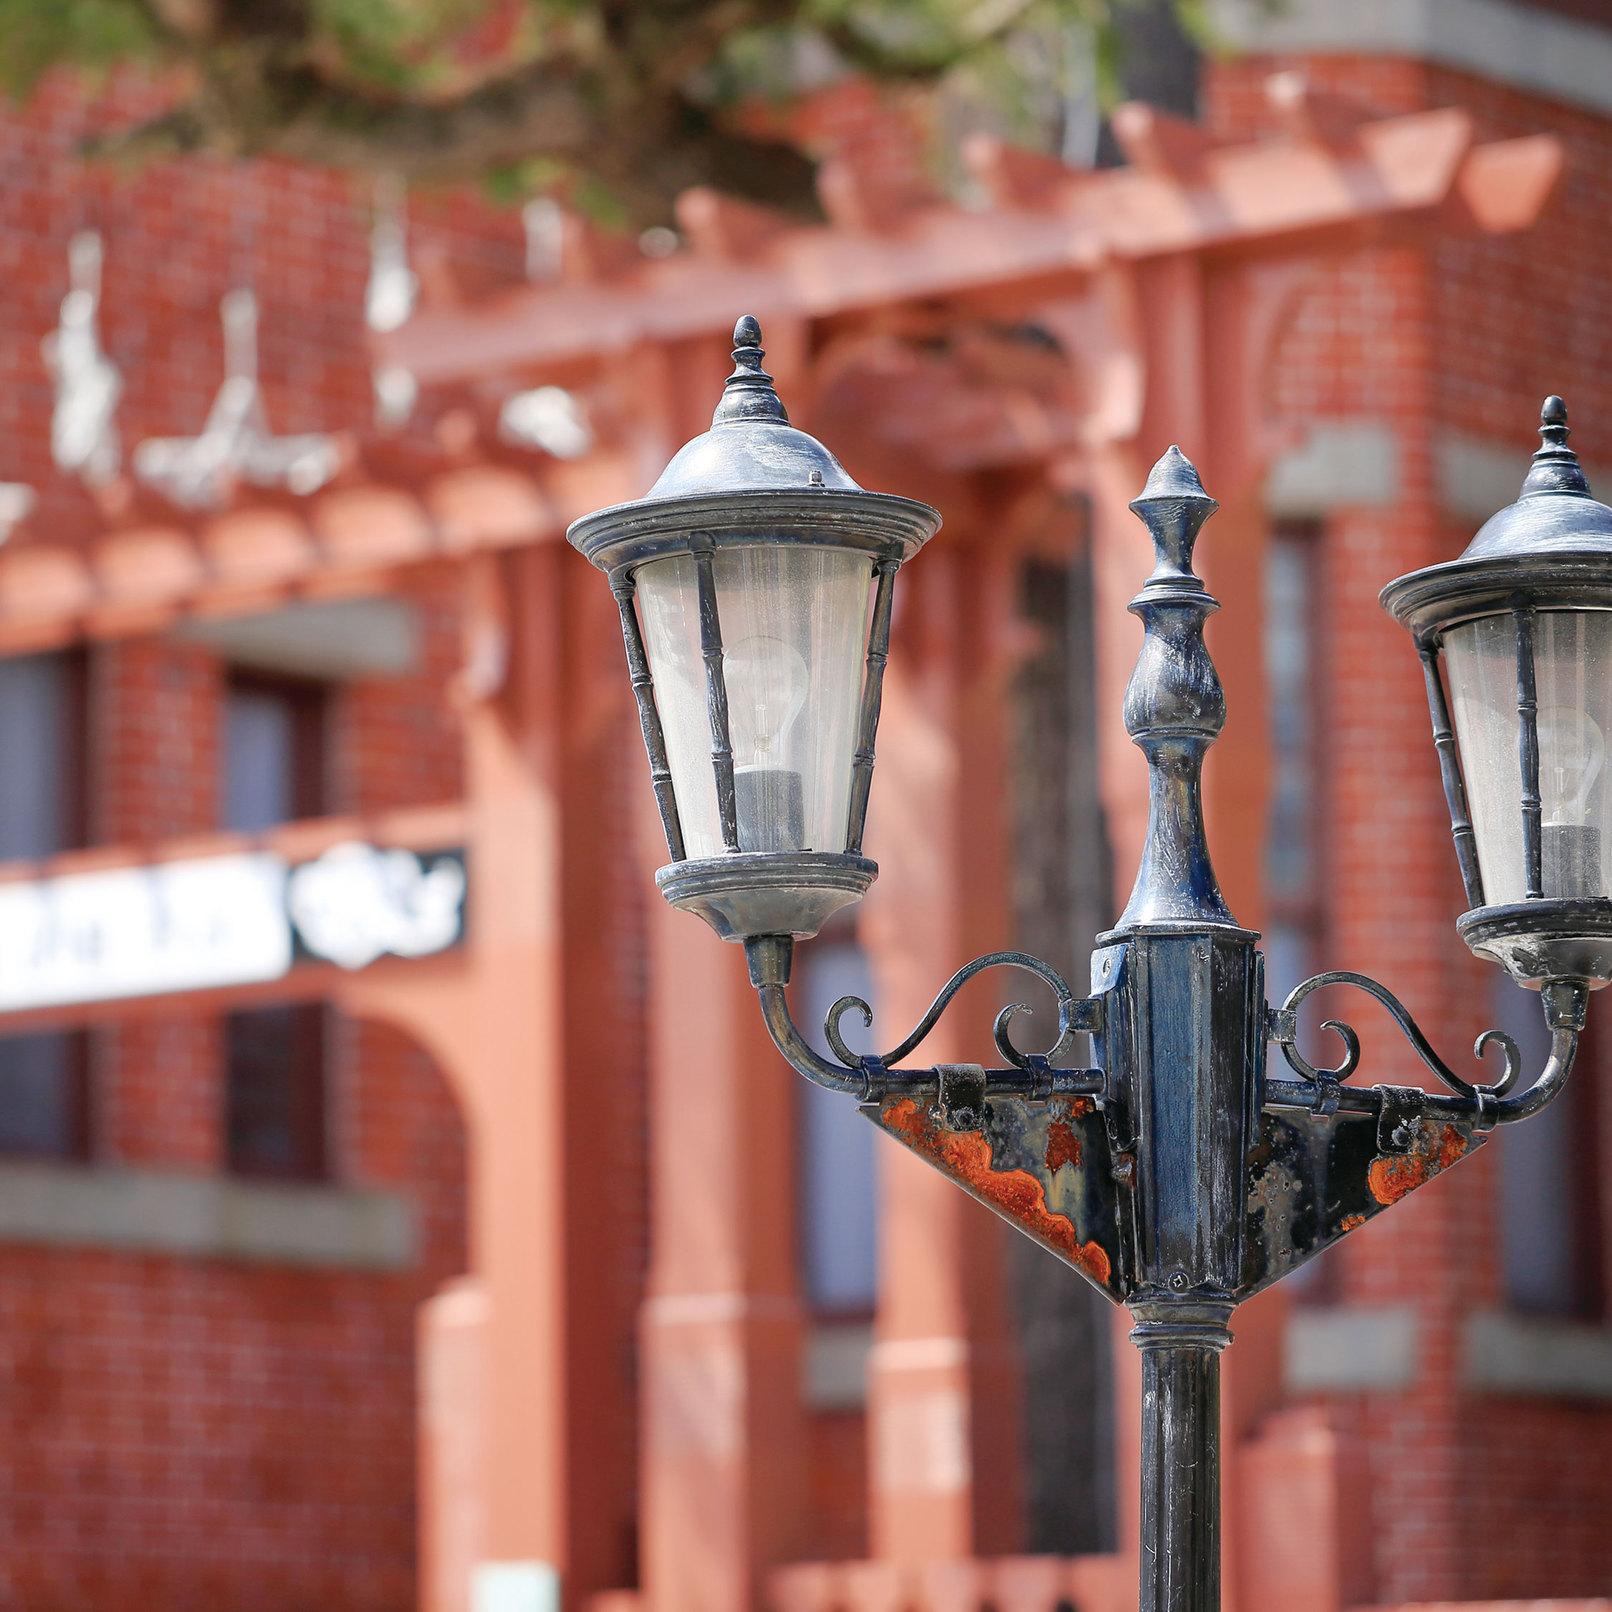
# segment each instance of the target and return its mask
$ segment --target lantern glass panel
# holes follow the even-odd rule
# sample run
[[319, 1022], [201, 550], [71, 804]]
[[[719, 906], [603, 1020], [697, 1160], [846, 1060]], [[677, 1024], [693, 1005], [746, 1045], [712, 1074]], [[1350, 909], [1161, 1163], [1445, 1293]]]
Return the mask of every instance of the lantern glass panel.
[[[872, 559], [866, 552], [794, 544], [719, 546], [713, 555], [733, 758], [739, 849], [754, 852], [844, 852], [872, 577]], [[711, 755], [711, 731], [700, 633], [696, 561], [686, 554], [651, 562], [637, 572], [636, 581], [646, 645], [688, 857], [705, 858], [725, 853]]]
[[[1612, 894], [1612, 770], [1607, 767], [1607, 735], [1612, 732], [1612, 612], [1565, 610], [1539, 612], [1534, 625], [1543, 893], [1545, 897], [1602, 897]], [[1443, 637], [1451, 700], [1487, 904], [1509, 904], [1526, 899], [1527, 877], [1523, 831], [1516, 623], [1510, 614], [1480, 618], [1452, 629]]]

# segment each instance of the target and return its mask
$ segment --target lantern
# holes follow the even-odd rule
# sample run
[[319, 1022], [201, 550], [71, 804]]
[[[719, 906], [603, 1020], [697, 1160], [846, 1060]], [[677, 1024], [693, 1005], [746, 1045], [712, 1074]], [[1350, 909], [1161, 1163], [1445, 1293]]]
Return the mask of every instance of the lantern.
[[1612, 509], [1594, 500], [1568, 439], [1566, 408], [1552, 396], [1542, 408], [1541, 439], [1518, 501], [1492, 516], [1457, 560], [1408, 574], [1383, 589], [1382, 603], [1413, 634], [1423, 663], [1452, 828], [1469, 906], [1457, 927], [1475, 953], [1501, 963], [1524, 985], [1574, 979], [1598, 987], [1612, 977], [1612, 777], [1607, 751], [1612, 732]]
[[814, 934], [830, 913], [862, 897], [878, 870], [861, 852], [896, 569], [941, 525], [938, 513], [921, 502], [860, 489], [823, 445], [791, 424], [764, 369], [760, 326], [747, 316], [734, 327], [734, 364], [708, 433], [683, 446], [645, 498], [583, 516], [567, 532], [572, 545], [607, 574], [620, 609], [628, 663], [671, 862], [656, 879], [672, 906], [699, 913], [726, 939]]

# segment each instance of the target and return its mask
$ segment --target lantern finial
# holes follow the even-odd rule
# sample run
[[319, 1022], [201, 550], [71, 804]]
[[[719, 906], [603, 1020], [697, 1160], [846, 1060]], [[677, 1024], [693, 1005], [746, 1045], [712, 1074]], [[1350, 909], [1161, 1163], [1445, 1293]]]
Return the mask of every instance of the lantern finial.
[[713, 415], [713, 427], [741, 421], [771, 421], [788, 425], [787, 413], [775, 390], [773, 380], [760, 365], [764, 354], [761, 328], [755, 316], [745, 315], [736, 322], [733, 335], [735, 371], [727, 378], [723, 395]]
[[1567, 445], [1569, 431], [1566, 405], [1561, 397], [1553, 395], [1545, 399], [1541, 412], [1540, 434], [1543, 445], [1534, 453], [1532, 466], [1522, 489], [1523, 496], [1540, 493], [1563, 493], [1590, 496], [1590, 489], [1575, 452]]

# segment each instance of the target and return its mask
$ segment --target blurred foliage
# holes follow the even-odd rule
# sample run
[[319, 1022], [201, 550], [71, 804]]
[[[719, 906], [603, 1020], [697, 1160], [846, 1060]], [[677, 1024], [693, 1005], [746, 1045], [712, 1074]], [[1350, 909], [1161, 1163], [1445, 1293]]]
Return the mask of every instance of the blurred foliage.
[[785, 101], [850, 72], [989, 111], [1006, 133], [1042, 141], [1073, 102], [1115, 99], [1125, 10], [1165, 6], [1190, 30], [1198, 30], [1197, 0], [0, 0], [0, 83], [20, 96], [58, 65], [101, 69], [127, 61], [174, 73], [175, 101], [163, 116], [110, 137], [102, 147], [133, 157], [201, 150], [282, 156], [425, 179], [490, 176], [501, 191], [521, 189], [523, 175], [588, 192], [639, 226], [666, 220], [677, 191], [703, 182], [796, 212], [813, 206], [810, 159], [737, 114], [758, 100]]

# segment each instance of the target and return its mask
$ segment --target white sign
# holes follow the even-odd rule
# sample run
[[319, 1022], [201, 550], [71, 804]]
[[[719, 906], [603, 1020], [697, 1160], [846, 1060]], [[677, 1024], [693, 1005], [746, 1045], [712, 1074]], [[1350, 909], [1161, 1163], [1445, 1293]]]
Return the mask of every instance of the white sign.
[[274, 854], [243, 854], [63, 876], [46, 881], [0, 885], [0, 1011], [271, 980], [289, 971], [294, 950], [285, 905], [286, 863]]
[[300, 939], [310, 952], [350, 970], [364, 967], [386, 953], [416, 958], [442, 950], [459, 938], [466, 881], [463, 865], [456, 858], [442, 857], [427, 871], [416, 854], [404, 849], [382, 849], [350, 841], [331, 848], [316, 861], [297, 868], [291, 876], [288, 905]]
[[295, 869], [272, 853], [235, 854], [0, 885], [0, 1012], [272, 981], [291, 971], [299, 940], [305, 953], [350, 969], [364, 967], [386, 953], [415, 958], [445, 949], [461, 938], [466, 879], [460, 854], [438, 853], [427, 867], [414, 852], [348, 842]]

